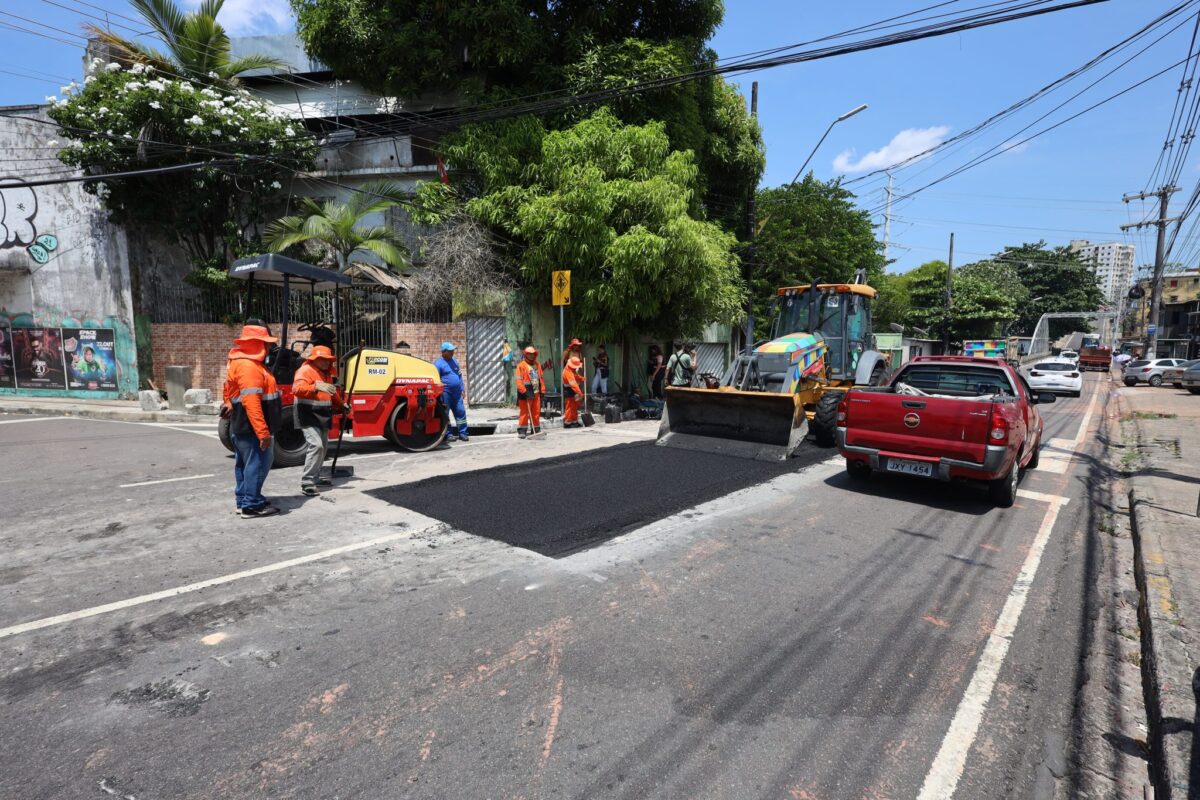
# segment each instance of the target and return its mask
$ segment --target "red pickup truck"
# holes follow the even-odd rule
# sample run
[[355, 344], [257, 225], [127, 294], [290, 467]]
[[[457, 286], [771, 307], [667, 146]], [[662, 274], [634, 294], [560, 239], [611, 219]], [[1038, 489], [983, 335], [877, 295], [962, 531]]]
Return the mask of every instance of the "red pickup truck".
[[1036, 405], [1054, 402], [1054, 395], [1034, 393], [1019, 372], [1000, 359], [926, 355], [905, 364], [884, 387], [854, 387], [841, 399], [837, 420], [837, 442], [851, 478], [864, 479], [875, 470], [946, 480], [986, 481], [992, 500], [1001, 508], [1013, 505], [1021, 470], [1036, 467], [1044, 425]]

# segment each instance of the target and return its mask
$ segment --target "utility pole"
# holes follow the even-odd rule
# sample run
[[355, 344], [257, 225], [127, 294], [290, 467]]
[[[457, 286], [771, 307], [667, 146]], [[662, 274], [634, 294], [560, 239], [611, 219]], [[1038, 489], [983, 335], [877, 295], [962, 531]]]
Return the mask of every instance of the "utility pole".
[[888, 176], [888, 183], [885, 190], [886, 194], [886, 202], [884, 214], [884, 240], [883, 240], [885, 264], [885, 269], [890, 260], [890, 233], [892, 218], [891, 212], [894, 193], [894, 177], [889, 171]]
[[[743, 344], [746, 349], [750, 348], [754, 343], [753, 292], [752, 282], [756, 252], [754, 242], [757, 226], [756, 203], [757, 186], [751, 186], [747, 200], [747, 219], [748, 227], [746, 255], [743, 272], [747, 288], [746, 313], [746, 318], [743, 336]], [[752, 82], [750, 112], [752, 119], [757, 119], [758, 90], [758, 81]]]
[[949, 255], [947, 273], [947, 284], [945, 294], [945, 318], [943, 340], [943, 354], [948, 354], [950, 349], [950, 326], [951, 322], [952, 298], [953, 267], [954, 257], [954, 234], [953, 231], [950, 235]]
[[1156, 196], [1159, 201], [1159, 214], [1157, 220], [1150, 220], [1120, 226], [1123, 231], [1132, 228], [1141, 228], [1155, 224], [1158, 228], [1155, 263], [1147, 327], [1147, 343], [1144, 357], [1152, 359], [1157, 357], [1158, 328], [1162, 290], [1162, 280], [1165, 266], [1166, 252], [1166, 232], [1168, 224], [1179, 220], [1168, 218], [1167, 211], [1170, 196], [1180, 190], [1176, 185], [1166, 185], [1153, 192], [1125, 195], [1122, 200], [1127, 204], [1132, 200], [1141, 200]]

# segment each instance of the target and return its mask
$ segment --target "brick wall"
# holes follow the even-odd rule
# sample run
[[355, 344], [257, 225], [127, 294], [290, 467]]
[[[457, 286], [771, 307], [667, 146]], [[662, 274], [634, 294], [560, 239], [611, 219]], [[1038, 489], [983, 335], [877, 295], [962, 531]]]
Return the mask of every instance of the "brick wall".
[[[219, 399], [226, 372], [227, 354], [241, 327], [216, 324], [154, 323], [151, 327], [151, 343], [153, 359], [153, 381], [161, 389], [165, 389], [165, 367], [170, 366], [193, 366], [193, 387], [211, 389]], [[392, 325], [392, 346], [403, 340], [411, 347], [403, 352], [433, 362], [440, 354], [440, 346], [443, 341], [452, 340], [459, 348], [457, 356], [466, 378], [465, 324], [461, 323], [405, 323]]]

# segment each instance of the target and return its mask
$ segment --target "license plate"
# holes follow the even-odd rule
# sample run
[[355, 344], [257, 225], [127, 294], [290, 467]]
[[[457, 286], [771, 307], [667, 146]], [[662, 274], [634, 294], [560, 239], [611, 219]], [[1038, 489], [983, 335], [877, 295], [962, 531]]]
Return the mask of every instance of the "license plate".
[[931, 463], [898, 459], [889, 459], [887, 465], [887, 471], [919, 476], [926, 477], [932, 477], [933, 473], [933, 466]]

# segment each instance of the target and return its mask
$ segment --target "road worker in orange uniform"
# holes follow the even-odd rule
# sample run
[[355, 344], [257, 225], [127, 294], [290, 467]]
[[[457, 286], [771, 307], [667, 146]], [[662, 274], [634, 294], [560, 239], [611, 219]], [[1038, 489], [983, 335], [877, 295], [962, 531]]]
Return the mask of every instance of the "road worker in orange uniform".
[[342, 404], [331, 374], [335, 361], [334, 355], [328, 347], [319, 345], [313, 347], [302, 366], [296, 371], [293, 381], [293, 392], [295, 399], [293, 410], [296, 427], [302, 431], [306, 442], [305, 463], [301, 478], [301, 492], [307, 496], [318, 496], [318, 485], [329, 485], [332, 481], [319, 475], [328, 446], [328, 434], [331, 427], [333, 414]]
[[273, 460], [273, 437], [279, 429], [282, 413], [281, 397], [274, 378], [264, 365], [270, 345], [279, 342], [264, 325], [246, 324], [228, 355], [227, 376], [223, 392], [224, 404], [230, 419], [230, 431], [235, 453], [235, 491], [238, 510], [243, 519], [278, 515], [279, 509], [269, 504], [261, 491]]
[[542, 368], [537, 362], [538, 350], [530, 345], [523, 350], [524, 359], [516, 366], [515, 379], [520, 412], [518, 437], [524, 438], [531, 433], [536, 434], [541, 433], [540, 422], [540, 413], [541, 399], [544, 392], [544, 384]]
[[583, 398], [584, 380], [581, 372], [583, 364], [581, 359], [573, 356], [569, 358], [562, 372], [562, 386], [564, 401], [563, 428], [578, 428], [583, 426], [579, 419], [579, 407]]

